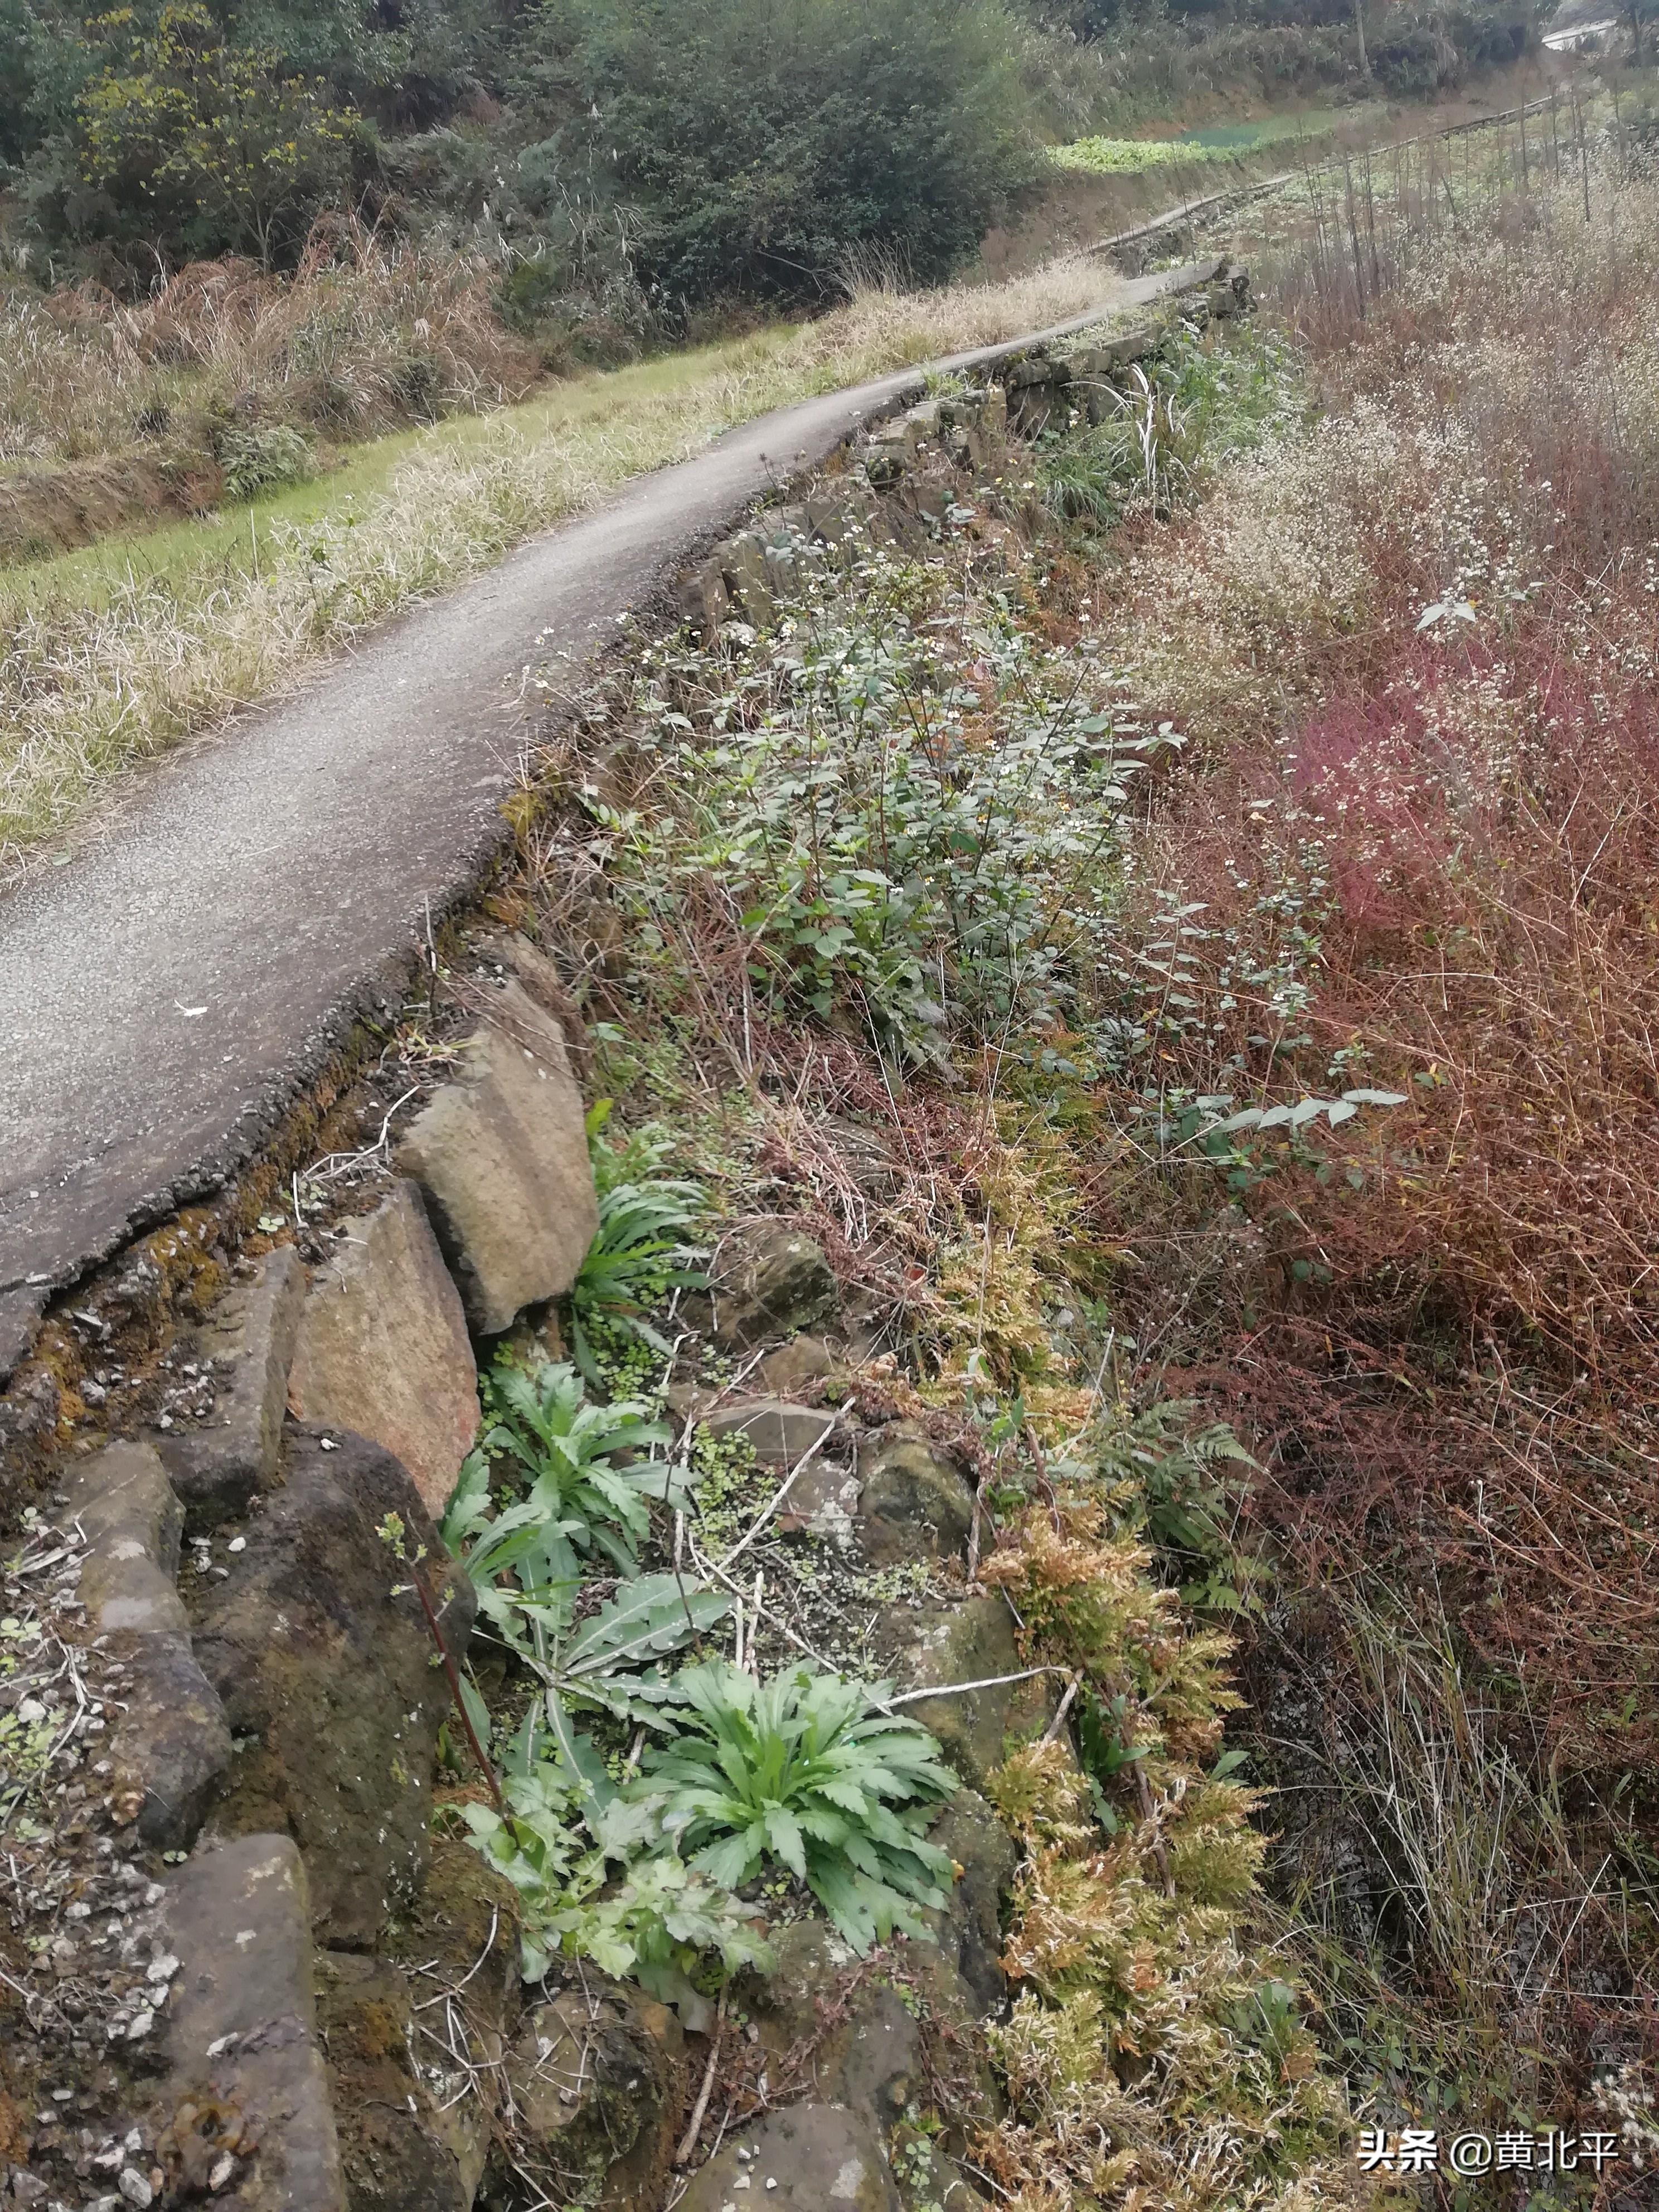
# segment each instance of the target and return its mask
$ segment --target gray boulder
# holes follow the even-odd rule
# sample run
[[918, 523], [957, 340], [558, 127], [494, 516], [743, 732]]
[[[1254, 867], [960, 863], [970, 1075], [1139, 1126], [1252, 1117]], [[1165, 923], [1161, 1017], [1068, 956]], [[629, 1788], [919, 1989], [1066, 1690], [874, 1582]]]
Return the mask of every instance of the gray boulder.
[[169, 2068], [158, 2152], [169, 2177], [168, 2203], [204, 2197], [241, 2212], [345, 2212], [346, 2198], [325, 2066], [317, 2038], [305, 1873], [294, 1842], [282, 1834], [257, 1834], [198, 1855], [171, 1880], [162, 1909], [167, 1941], [182, 1969], [167, 2015], [166, 2054]]
[[399, 1149], [398, 1165], [420, 1184], [474, 1334], [489, 1337], [507, 1329], [522, 1309], [568, 1293], [598, 1228], [598, 1209], [586, 1139], [581, 1097], [571, 1072], [561, 1026], [517, 981], [505, 984], [462, 1050], [467, 1072], [439, 1091], [415, 1121]]
[[223, 1707], [192, 1653], [185, 1612], [175, 1583], [183, 1513], [158, 1456], [147, 1445], [118, 1441], [79, 1463], [70, 1480], [67, 1516], [88, 1537], [78, 1586], [92, 1631], [108, 1656], [130, 1670], [109, 1743], [112, 1810], [119, 1826], [136, 1822], [140, 1839], [157, 1849], [185, 1849], [192, 1842], [231, 1757], [231, 1739]]
[[868, 2121], [837, 2106], [811, 2102], [771, 2112], [757, 2126], [738, 2130], [735, 2140], [701, 2169], [679, 2202], [684, 2212], [726, 2212], [738, 2202], [733, 2190], [744, 2186], [754, 2191], [752, 2202], [771, 2212], [900, 2212], [900, 2202], [879, 2135]]
[[429, 1513], [441, 1515], [480, 1419], [477, 1374], [460, 1297], [447, 1271], [415, 1183], [403, 1179], [374, 1212], [349, 1222], [348, 1235], [314, 1275], [305, 1304], [289, 1385], [289, 1406], [299, 1419], [352, 1431], [378, 1443], [404, 1464]]
[[299, 1333], [307, 1279], [296, 1252], [279, 1246], [259, 1261], [250, 1280], [234, 1285], [216, 1304], [194, 1341], [195, 1358], [213, 1369], [216, 1401], [209, 1419], [190, 1429], [158, 1436], [157, 1446], [192, 1530], [210, 1530], [246, 1511], [252, 1498], [269, 1484], [276, 1467], [289, 1368]]

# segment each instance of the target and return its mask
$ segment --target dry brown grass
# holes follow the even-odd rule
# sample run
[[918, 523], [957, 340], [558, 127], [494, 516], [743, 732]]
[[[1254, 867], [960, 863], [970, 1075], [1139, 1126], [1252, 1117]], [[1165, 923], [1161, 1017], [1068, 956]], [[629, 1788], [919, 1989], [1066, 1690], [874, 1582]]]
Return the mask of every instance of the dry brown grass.
[[305, 424], [337, 437], [360, 437], [401, 422], [501, 405], [522, 397], [544, 370], [538, 347], [507, 330], [493, 304], [500, 270], [478, 256], [390, 240], [349, 217], [319, 222], [294, 274], [280, 278], [235, 258], [188, 265], [132, 303], [88, 283], [46, 291], [15, 281], [0, 294], [0, 465], [73, 459], [114, 453], [165, 437], [180, 416], [216, 399], [247, 415]]

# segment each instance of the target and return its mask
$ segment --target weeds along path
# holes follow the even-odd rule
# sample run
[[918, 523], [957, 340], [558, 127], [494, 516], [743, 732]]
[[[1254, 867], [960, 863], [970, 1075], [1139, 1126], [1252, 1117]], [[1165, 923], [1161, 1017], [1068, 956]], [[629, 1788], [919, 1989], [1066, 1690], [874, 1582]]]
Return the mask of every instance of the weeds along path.
[[[498, 839], [501, 805], [518, 775], [522, 682], [537, 647], [582, 661], [655, 591], [696, 541], [915, 386], [913, 369], [768, 415], [568, 526], [534, 539], [473, 582], [385, 629], [277, 706], [237, 720], [159, 768], [64, 866], [41, 870], [0, 908], [0, 972], [6, 975], [0, 1039], [0, 1372], [27, 1345], [42, 1299], [144, 1223], [221, 1178], [248, 1150], [352, 1015], [373, 997], [378, 971], [417, 940], [424, 918], [475, 879]], [[1172, 277], [1110, 283], [1079, 327], [1110, 305], [1153, 298]]]

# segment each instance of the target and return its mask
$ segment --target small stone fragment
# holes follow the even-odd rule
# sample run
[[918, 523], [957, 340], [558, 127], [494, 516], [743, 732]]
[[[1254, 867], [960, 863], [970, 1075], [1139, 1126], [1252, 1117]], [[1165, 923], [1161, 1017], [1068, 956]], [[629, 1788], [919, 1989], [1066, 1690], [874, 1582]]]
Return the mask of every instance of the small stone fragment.
[[147, 2178], [135, 2167], [128, 2166], [118, 2176], [118, 2185], [121, 2197], [129, 2203], [139, 2209], [139, 2212], [145, 2212], [153, 2202], [154, 2192]]

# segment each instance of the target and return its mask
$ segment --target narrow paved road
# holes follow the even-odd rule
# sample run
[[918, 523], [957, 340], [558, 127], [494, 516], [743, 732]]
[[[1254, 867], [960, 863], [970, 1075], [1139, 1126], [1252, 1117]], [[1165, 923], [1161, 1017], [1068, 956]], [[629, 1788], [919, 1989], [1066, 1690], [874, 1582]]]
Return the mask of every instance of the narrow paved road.
[[[497, 808], [514, 772], [524, 672], [538, 650], [591, 653], [623, 611], [641, 605], [699, 538], [736, 519], [748, 501], [826, 454], [861, 421], [890, 410], [918, 380], [913, 371], [780, 410], [725, 435], [698, 458], [643, 478], [596, 513], [531, 540], [485, 575], [404, 615], [353, 654], [321, 663], [301, 688], [157, 763], [70, 865], [37, 873], [0, 908], [0, 1382], [27, 1346], [46, 1298], [173, 1206], [211, 1189], [244, 1161], [418, 928], [427, 901], [438, 909], [471, 879], [497, 836]], [[1180, 274], [1122, 283], [1103, 276], [1102, 307], [1152, 297]], [[1008, 349], [992, 349], [940, 366], [965, 366]]]

